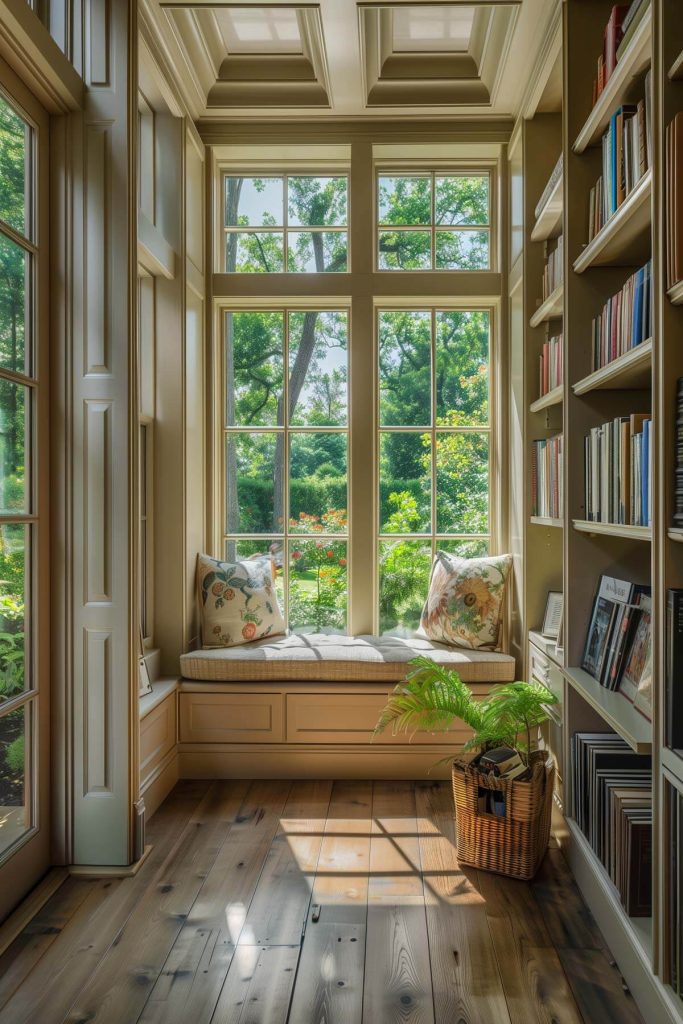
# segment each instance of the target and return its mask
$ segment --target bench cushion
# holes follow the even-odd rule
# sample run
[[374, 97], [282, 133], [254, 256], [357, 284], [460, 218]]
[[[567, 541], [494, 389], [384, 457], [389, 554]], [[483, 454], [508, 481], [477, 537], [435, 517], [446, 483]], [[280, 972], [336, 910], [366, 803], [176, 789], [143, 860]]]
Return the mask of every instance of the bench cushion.
[[456, 669], [464, 682], [507, 682], [515, 679], [515, 661], [511, 656], [499, 653], [460, 649], [417, 637], [407, 639], [389, 636], [378, 637], [369, 635], [351, 636], [316, 634], [302, 635], [295, 634], [285, 637], [271, 638], [234, 648], [200, 650], [181, 655], [181, 673], [185, 679], [222, 682], [303, 681], [320, 682], [397, 682], [405, 678], [407, 662], [419, 655], [428, 656], [439, 664]]

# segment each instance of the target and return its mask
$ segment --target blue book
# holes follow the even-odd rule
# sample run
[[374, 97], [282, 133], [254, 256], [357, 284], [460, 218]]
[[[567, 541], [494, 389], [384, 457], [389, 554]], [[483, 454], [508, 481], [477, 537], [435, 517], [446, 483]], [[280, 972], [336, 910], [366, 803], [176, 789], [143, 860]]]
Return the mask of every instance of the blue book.
[[648, 419], [643, 422], [643, 437], [641, 459], [641, 525], [646, 526], [649, 524], [649, 494], [648, 494], [650, 446], [650, 429], [651, 421]]
[[609, 132], [610, 144], [610, 163], [609, 202], [610, 216], [617, 210], [617, 147], [616, 143], [617, 127], [617, 118], [622, 108], [614, 113], [611, 118]]
[[652, 336], [652, 289], [653, 285], [652, 278], [652, 268], [651, 261], [648, 261], [644, 268], [643, 306], [642, 315], [642, 339], [646, 340]]
[[635, 282], [631, 329], [630, 347], [634, 348], [643, 341], [642, 329], [643, 321], [643, 295], [645, 270], [642, 268], [635, 274]]

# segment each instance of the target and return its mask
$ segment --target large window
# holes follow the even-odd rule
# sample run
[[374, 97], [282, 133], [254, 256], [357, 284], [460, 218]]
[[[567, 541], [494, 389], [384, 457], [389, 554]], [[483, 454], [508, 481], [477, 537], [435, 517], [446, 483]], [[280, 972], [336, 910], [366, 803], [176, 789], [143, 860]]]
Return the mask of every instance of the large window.
[[227, 311], [224, 322], [225, 348], [225, 554], [230, 559], [269, 554], [273, 562], [280, 597], [291, 628], [300, 631], [345, 631], [347, 623], [348, 455], [348, 401], [347, 397], [348, 317], [346, 310], [281, 310]]
[[0, 95], [0, 808], [0, 857], [34, 825], [31, 745], [37, 719], [38, 691], [35, 658], [35, 609], [33, 605], [37, 547], [38, 495], [35, 456], [38, 373], [32, 300], [36, 250], [33, 219], [33, 130], [5, 99]]
[[409, 632], [417, 628], [428, 585], [432, 559], [437, 548], [470, 557], [488, 551], [490, 535], [489, 485], [490, 479], [490, 374], [489, 370], [490, 312], [432, 309], [380, 310], [377, 323], [378, 353], [378, 543], [380, 631]]
[[[277, 590], [289, 628], [297, 632], [412, 633], [418, 626], [436, 550], [474, 556], [498, 550], [501, 532], [495, 473], [496, 434], [494, 360], [500, 273], [491, 269], [496, 262], [496, 166], [491, 146], [478, 166], [452, 145], [439, 147], [439, 169], [418, 164], [418, 150], [399, 156], [396, 145], [377, 145], [369, 161], [367, 145], [358, 144], [356, 163], [351, 147], [334, 146], [319, 166], [336, 169], [317, 172], [303, 150], [298, 173], [265, 170], [276, 157], [262, 152], [241, 176], [219, 157], [221, 205], [215, 286], [221, 326], [215, 408], [221, 410], [213, 468], [221, 484], [215, 537], [223, 556], [230, 560], [266, 555], [272, 559]], [[349, 191], [364, 214], [354, 219]]]
[[343, 272], [348, 269], [347, 217], [347, 176], [315, 176], [311, 175], [247, 177], [229, 175], [224, 178], [225, 269], [229, 272], [305, 272], [326, 273]]
[[377, 176], [378, 246], [378, 266], [380, 270], [484, 270], [490, 267], [490, 179], [488, 174], [459, 173], [455, 174], [406, 174], [381, 174]]

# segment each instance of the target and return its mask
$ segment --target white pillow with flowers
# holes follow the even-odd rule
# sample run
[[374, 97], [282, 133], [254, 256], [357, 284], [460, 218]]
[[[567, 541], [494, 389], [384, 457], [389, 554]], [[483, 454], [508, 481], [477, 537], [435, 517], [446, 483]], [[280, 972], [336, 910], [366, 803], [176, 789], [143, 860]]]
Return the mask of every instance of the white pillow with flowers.
[[506, 582], [512, 562], [511, 555], [504, 555], [466, 559], [439, 550], [436, 554], [432, 568], [428, 596], [422, 612], [420, 632], [432, 640], [470, 649], [495, 650], [499, 644]]
[[236, 562], [223, 562], [199, 553], [197, 560], [196, 578], [201, 625], [202, 647], [207, 648], [231, 647], [285, 632], [285, 625], [273, 583], [273, 567], [270, 557], [255, 557]]

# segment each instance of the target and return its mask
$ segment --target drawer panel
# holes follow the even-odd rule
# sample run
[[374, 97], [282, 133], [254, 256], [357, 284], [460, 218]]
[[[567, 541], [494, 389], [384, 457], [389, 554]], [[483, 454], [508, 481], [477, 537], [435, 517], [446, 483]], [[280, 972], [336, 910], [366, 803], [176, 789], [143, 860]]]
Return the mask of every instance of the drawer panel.
[[550, 659], [533, 644], [529, 644], [529, 669], [531, 679], [548, 686], [548, 677], [551, 664]]
[[280, 742], [284, 739], [283, 720], [283, 695], [275, 693], [181, 693], [179, 697], [180, 721], [180, 742], [219, 743]]
[[176, 743], [176, 696], [174, 691], [141, 720], [140, 727], [140, 775], [143, 780], [156, 765], [160, 763]]
[[[287, 741], [303, 743], [346, 743], [369, 744], [373, 741], [373, 731], [386, 701], [386, 694], [336, 693], [287, 694]], [[462, 722], [455, 722], [450, 730], [444, 733], [416, 733], [412, 739], [412, 744], [461, 745], [470, 737], [471, 732]], [[395, 736], [388, 730], [374, 738], [374, 744], [406, 744], [410, 737], [404, 733]]]

